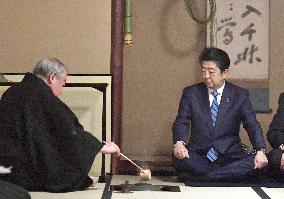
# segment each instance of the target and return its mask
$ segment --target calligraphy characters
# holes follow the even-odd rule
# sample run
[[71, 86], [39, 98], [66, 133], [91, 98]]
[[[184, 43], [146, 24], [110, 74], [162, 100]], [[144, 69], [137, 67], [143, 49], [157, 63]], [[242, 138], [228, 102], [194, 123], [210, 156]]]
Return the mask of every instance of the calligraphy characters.
[[[236, 65], [243, 61], [247, 61], [251, 65], [254, 61], [261, 62], [261, 58], [253, 55], [255, 55], [255, 54], [259, 49], [255, 43], [254, 42], [254, 37], [256, 33], [257, 35], [257, 29], [252, 21], [256, 20], [256, 17], [261, 17], [261, 12], [252, 6], [250, 5], [246, 5], [246, 10], [239, 16], [246, 22], [242, 24], [249, 24], [244, 28], [240, 28], [240, 31], [239, 36], [247, 41], [248, 46], [247, 46], [242, 50], [239, 51], [236, 56], [236, 60], [233, 62], [235, 66]], [[238, 24], [232, 19], [234, 18], [230, 16], [220, 20], [220, 22], [221, 26], [217, 27], [217, 31], [219, 31], [223, 30], [224, 32], [222, 36], [224, 38], [222, 42], [226, 45], [230, 45], [232, 41], [233, 43], [234, 37], [234, 33], [232, 27], [236, 26]], [[229, 11], [233, 11], [233, 4], [230, 4], [230, 8]], [[248, 19], [249, 21], [250, 22], [246, 23]]]

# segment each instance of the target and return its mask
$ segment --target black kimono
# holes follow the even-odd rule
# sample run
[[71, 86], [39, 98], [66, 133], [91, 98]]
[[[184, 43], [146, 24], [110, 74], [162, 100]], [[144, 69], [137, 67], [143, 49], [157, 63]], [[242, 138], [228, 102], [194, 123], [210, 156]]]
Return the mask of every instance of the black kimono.
[[29, 193], [24, 189], [16, 185], [2, 181], [0, 179], [0, 198], [3, 199], [31, 199], [31, 197]]
[[273, 118], [273, 119], [269, 127], [269, 130], [267, 134], [267, 139], [271, 146], [272, 146], [273, 150], [269, 152], [268, 156], [269, 164], [270, 171], [269, 172], [272, 176], [279, 179], [280, 180], [284, 181], [284, 172], [280, 170], [280, 164], [282, 155], [284, 152], [283, 150], [279, 149], [280, 145], [284, 143], [284, 94], [283, 92], [280, 96], [278, 101], [279, 105], [277, 112]]
[[46, 83], [41, 79], [31, 73], [27, 73], [21, 82], [10, 87], [3, 95], [0, 102], [0, 165], [9, 166], [13, 166], [11, 174], [1, 175], [0, 179], [14, 183], [23, 187], [30, 191], [65, 192], [79, 190], [85, 188], [90, 185], [93, 181], [87, 176], [96, 155], [102, 147], [101, 142], [89, 133], [85, 131], [72, 111], [57, 97], [52, 92]]

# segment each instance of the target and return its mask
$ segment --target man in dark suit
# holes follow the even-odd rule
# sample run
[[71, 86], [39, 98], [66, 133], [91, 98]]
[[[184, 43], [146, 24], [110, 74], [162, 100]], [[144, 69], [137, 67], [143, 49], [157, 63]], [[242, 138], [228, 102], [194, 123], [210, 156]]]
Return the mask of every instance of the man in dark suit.
[[[217, 48], [205, 48], [201, 53], [199, 59], [203, 82], [185, 88], [180, 103], [177, 117], [173, 125], [173, 141], [174, 147], [173, 160], [175, 168], [179, 172], [184, 172], [198, 176], [204, 176], [210, 179], [216, 179], [237, 178], [246, 176], [253, 173], [254, 169], [260, 169], [266, 166], [268, 161], [265, 154], [265, 143], [262, 130], [256, 119], [256, 116], [249, 99], [248, 91], [244, 89], [225, 81], [229, 73], [230, 60], [228, 54], [222, 50]], [[255, 154], [247, 154], [243, 148], [239, 134], [241, 122], [247, 132], [251, 143], [255, 150]], [[189, 138], [189, 130], [191, 134]]]
[[279, 106], [275, 115], [270, 125], [267, 135], [268, 142], [269, 142], [273, 149], [273, 150], [269, 152], [268, 156], [269, 162], [269, 168], [270, 172], [269, 172], [272, 176], [273, 177], [282, 181], [284, 181], [284, 93], [282, 93], [279, 98]]

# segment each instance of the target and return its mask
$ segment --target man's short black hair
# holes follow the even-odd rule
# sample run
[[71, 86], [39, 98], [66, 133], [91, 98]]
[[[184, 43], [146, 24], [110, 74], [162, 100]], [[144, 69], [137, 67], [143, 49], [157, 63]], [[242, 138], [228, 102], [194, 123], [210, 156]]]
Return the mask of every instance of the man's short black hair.
[[211, 61], [215, 62], [218, 67], [219, 67], [222, 73], [224, 70], [229, 68], [230, 64], [230, 59], [227, 53], [224, 51], [218, 48], [214, 47], [208, 47], [204, 48], [199, 57], [199, 62], [201, 65], [203, 61]]

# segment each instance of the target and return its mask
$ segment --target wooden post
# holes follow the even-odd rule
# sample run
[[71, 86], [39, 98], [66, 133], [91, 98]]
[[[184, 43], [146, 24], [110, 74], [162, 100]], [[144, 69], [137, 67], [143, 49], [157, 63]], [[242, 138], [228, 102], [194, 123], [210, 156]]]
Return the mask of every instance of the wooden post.
[[[122, 132], [121, 134], [122, 112], [122, 86], [123, 64], [123, 42], [124, 10], [124, 0], [112, 0], [111, 5], [111, 61], [110, 66], [111, 64], [111, 73], [113, 78], [112, 81], [112, 92], [113, 90], [112, 97], [112, 140], [121, 148], [121, 140]], [[112, 155], [112, 167], [111, 165], [112, 174], [118, 174], [118, 163], [119, 159]]]

